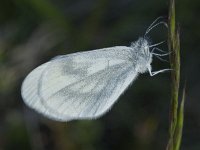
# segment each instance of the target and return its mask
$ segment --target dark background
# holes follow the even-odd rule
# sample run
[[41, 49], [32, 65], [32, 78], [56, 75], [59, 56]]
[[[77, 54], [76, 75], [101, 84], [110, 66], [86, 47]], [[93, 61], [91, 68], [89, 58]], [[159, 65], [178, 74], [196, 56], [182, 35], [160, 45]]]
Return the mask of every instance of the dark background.
[[[21, 84], [25, 77], [32, 69], [58, 55], [71, 53], [81, 51], [121, 45], [129, 46], [131, 42], [137, 40], [139, 36], [143, 36], [148, 26], [159, 16], [167, 16], [169, 2], [162, 0], [70, 0], [0, 0], [0, 150], [12, 150], [16, 149], [25, 150], [113, 150], [131, 149], [136, 150], [158, 150], [165, 149], [167, 144], [168, 138], [170, 93], [170, 73], [168, 72], [151, 77], [148, 73], [140, 75], [132, 85], [120, 98], [111, 110], [105, 115], [97, 120], [83, 121], [73, 121], [65, 123], [50, 120], [30, 109], [23, 103], [20, 92]], [[181, 150], [200, 150], [200, 74], [200, 46], [199, 42], [200, 36], [200, 0], [178, 0], [176, 4], [176, 16], [179, 23], [181, 34], [181, 90], [185, 79], [187, 83], [185, 110], [185, 119], [182, 145]], [[160, 26], [151, 31], [149, 35], [153, 44], [167, 39], [167, 28]], [[169, 63], [161, 62], [155, 58], [152, 65], [154, 70], [169, 68]], [[165, 43], [159, 46], [162, 50], [167, 50], [167, 44]]]

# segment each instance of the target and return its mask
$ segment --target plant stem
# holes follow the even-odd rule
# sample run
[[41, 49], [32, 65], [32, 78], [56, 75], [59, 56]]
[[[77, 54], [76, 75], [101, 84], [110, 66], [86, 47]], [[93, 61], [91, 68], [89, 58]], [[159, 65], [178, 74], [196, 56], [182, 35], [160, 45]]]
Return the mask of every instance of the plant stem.
[[180, 77], [180, 44], [179, 33], [179, 29], [176, 29], [175, 12], [175, 0], [170, 0], [169, 13], [169, 18], [168, 26], [169, 24], [168, 39], [168, 45], [169, 49], [172, 53], [170, 55], [170, 63], [172, 71], [171, 74], [172, 81], [171, 88], [171, 96], [170, 117], [169, 141], [167, 146], [167, 150], [179, 150], [181, 141], [183, 124], [183, 117], [184, 107], [183, 103], [184, 103], [185, 96], [183, 96], [183, 97], [179, 111], [178, 113], [178, 105], [179, 107], [178, 100], [179, 93]]

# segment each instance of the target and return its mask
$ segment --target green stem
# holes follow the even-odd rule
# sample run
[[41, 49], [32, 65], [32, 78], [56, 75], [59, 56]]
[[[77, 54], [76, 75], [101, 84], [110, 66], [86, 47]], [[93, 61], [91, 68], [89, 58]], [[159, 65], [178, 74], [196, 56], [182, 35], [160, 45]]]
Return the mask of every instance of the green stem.
[[168, 36], [168, 43], [169, 51], [173, 52], [170, 55], [170, 63], [172, 71], [171, 74], [172, 81], [171, 90], [171, 101], [170, 114], [170, 118], [169, 141], [167, 146], [167, 150], [179, 150], [180, 145], [181, 141], [183, 124], [183, 118], [183, 110], [184, 96], [178, 113], [178, 107], [179, 106], [178, 101], [179, 92], [180, 78], [180, 48], [179, 31], [180, 30], [176, 29], [175, 12], [175, 0], [170, 0], [169, 13], [169, 21], [168, 23], [169, 27]]

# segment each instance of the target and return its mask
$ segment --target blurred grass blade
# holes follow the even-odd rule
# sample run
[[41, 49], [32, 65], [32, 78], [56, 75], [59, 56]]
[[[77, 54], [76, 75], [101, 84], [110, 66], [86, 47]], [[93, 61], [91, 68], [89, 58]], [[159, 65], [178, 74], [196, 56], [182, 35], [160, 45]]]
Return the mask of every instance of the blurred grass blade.
[[[180, 74], [180, 48], [179, 31], [180, 30], [176, 29], [175, 12], [175, 0], [170, 0], [168, 24], [169, 25], [168, 36], [168, 43], [169, 51], [173, 52], [170, 55], [170, 63], [172, 71], [171, 74], [172, 83], [171, 86], [171, 97], [170, 116], [170, 123], [169, 136], [170, 134], [169, 141], [167, 146], [167, 150], [175, 150], [174, 147], [180, 147], [180, 142], [181, 141], [177, 138], [182, 136], [182, 130], [181, 128], [181, 133], [180, 131], [176, 137], [175, 135], [175, 131], [179, 131], [179, 125], [178, 127], [177, 124], [177, 120], [179, 116], [180, 112], [178, 115], [178, 98], [179, 94]], [[177, 142], [178, 142], [179, 140], [179, 145]]]
[[179, 90], [180, 72], [180, 53], [179, 34], [175, 27], [176, 26], [175, 21], [175, 4], [174, 0], [171, 0], [170, 6], [169, 21], [169, 38], [168, 43], [169, 47], [169, 51], [173, 51], [172, 52], [170, 55], [170, 62], [172, 71], [171, 74], [172, 81], [171, 90], [172, 95], [171, 100], [171, 113], [170, 120], [171, 118], [170, 132], [170, 136], [173, 137], [177, 120], [178, 101]]
[[[175, 19], [175, 0], [170, 0], [169, 13], [169, 23], [168, 21], [169, 27], [169, 35], [171, 38], [170, 37], [171, 40], [174, 39], [175, 35], [175, 24], [176, 26]], [[172, 41], [168, 44], [173, 44], [173, 41]]]
[[180, 148], [180, 146], [182, 138], [183, 123], [184, 121], [184, 111], [185, 95], [185, 89], [186, 89], [184, 86], [182, 98], [178, 114], [177, 123], [175, 133], [174, 139], [174, 143], [176, 143], [174, 146], [174, 150], [179, 150]]

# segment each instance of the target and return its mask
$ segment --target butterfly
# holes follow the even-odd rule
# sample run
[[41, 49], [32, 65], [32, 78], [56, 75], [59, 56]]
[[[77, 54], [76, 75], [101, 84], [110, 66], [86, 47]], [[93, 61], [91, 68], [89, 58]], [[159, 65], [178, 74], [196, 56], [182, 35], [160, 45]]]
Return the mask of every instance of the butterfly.
[[[164, 52], [155, 46], [161, 43], [151, 45], [145, 36], [138, 39], [138, 40], [132, 43], [129, 47], [125, 46], [118, 46], [88, 51], [69, 54], [56, 57], [49, 61], [39, 66], [29, 73], [28, 75], [22, 83], [21, 94], [25, 104], [34, 109], [45, 116], [54, 120], [62, 121], [66, 121], [84, 119], [94, 119], [99, 117], [108, 112], [123, 92], [130, 86], [140, 73], [144, 73], [148, 71], [151, 76], [152, 76], [170, 69], [165, 69], [153, 72], [151, 66], [153, 55], [158, 57], [168, 55], [164, 54], [155, 53], [156, 50], [162, 52]], [[153, 28], [162, 22], [155, 24], [156, 20], [149, 26], [145, 34], [145, 35]]]

